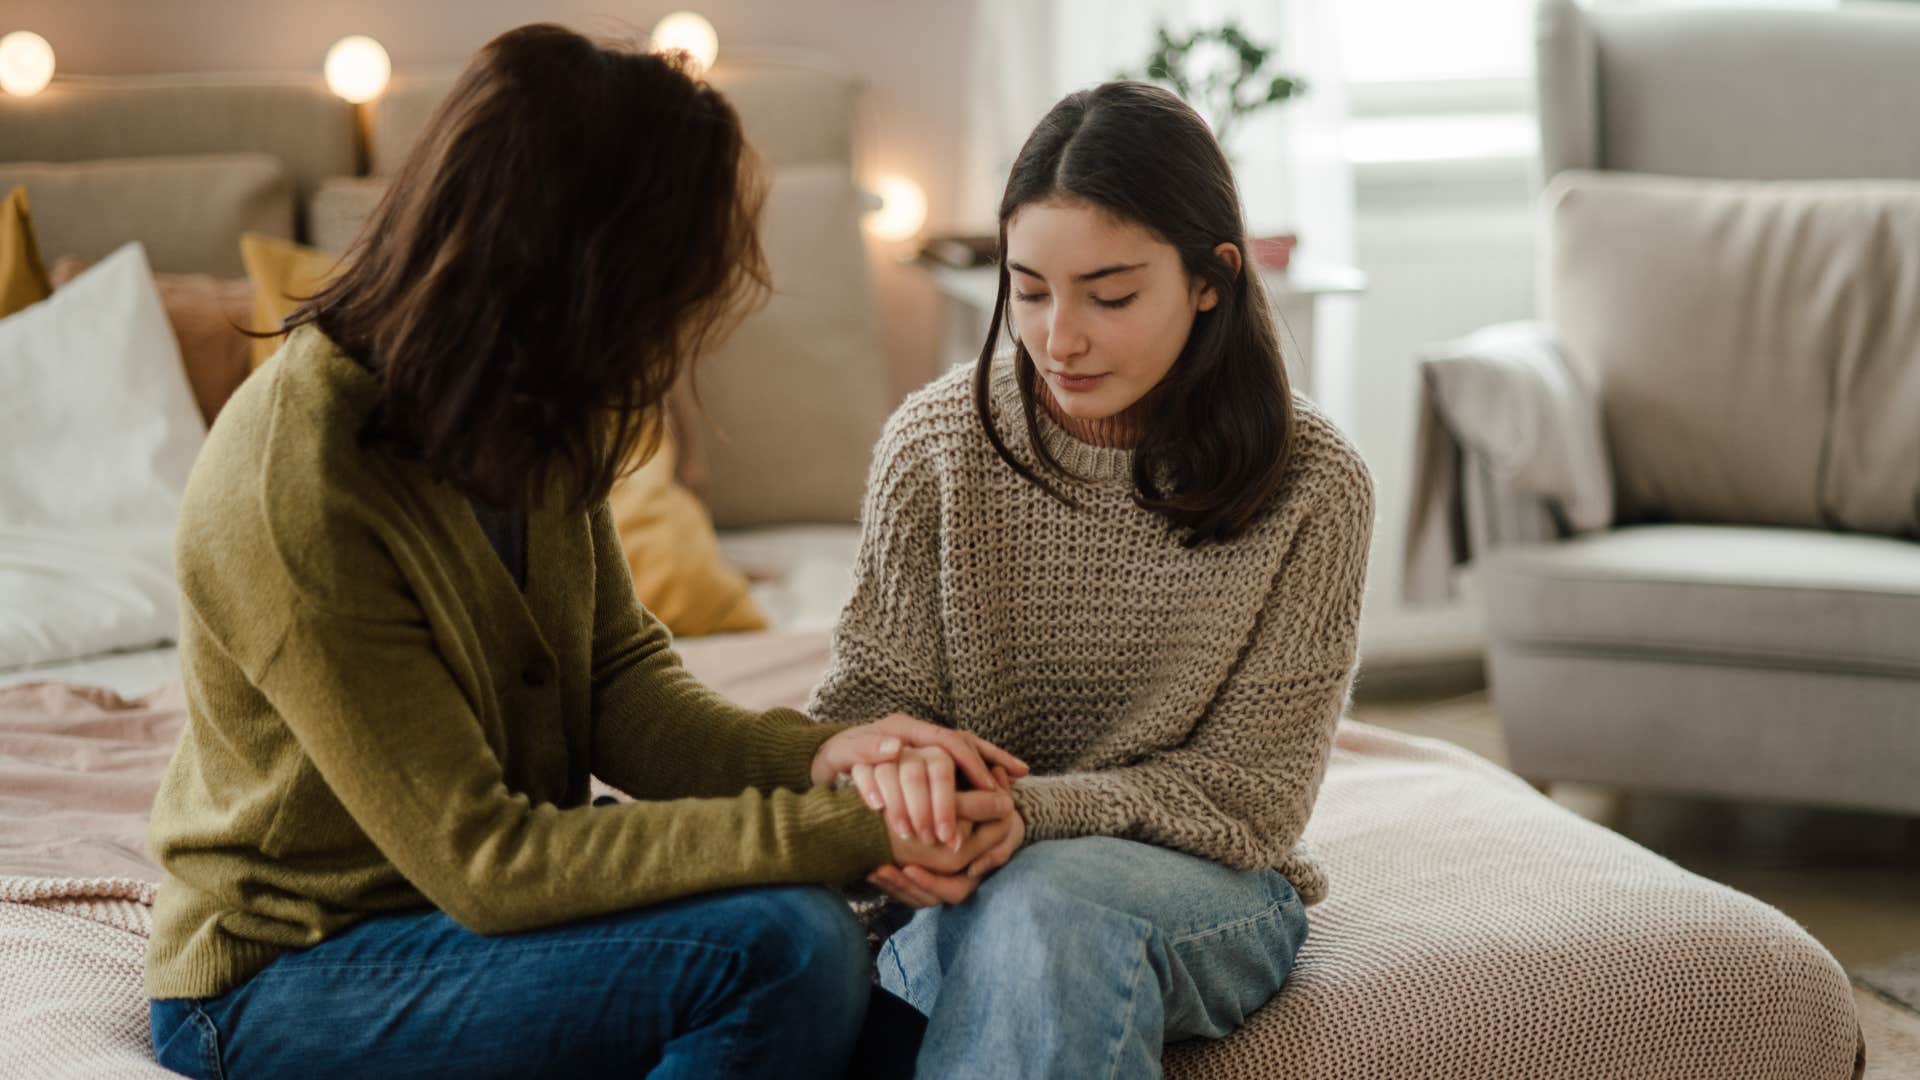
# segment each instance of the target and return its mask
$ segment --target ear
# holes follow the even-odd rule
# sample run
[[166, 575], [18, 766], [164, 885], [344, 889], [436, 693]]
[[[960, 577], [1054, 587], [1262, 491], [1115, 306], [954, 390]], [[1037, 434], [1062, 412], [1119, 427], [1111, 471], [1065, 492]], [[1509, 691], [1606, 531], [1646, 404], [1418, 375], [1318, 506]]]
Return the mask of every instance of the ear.
[[[1243, 266], [1241, 253], [1237, 246], [1230, 242], [1223, 242], [1214, 248], [1214, 255], [1228, 266], [1233, 276], [1237, 277]], [[1217, 305], [1219, 298], [1216, 291], [1210, 286], [1203, 286], [1198, 298], [1197, 311], [1208, 311]]]

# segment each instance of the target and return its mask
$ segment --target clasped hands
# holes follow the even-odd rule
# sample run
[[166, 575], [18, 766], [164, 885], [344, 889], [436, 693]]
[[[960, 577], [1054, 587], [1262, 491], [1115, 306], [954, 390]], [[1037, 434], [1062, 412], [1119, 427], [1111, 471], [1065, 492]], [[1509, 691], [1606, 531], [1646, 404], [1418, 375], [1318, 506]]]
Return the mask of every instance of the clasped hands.
[[1025, 841], [1025, 825], [1013, 804], [1010, 784], [1030, 771], [1024, 762], [980, 737], [897, 713], [838, 733], [820, 746], [809, 770], [816, 786], [848, 776], [869, 807], [883, 814], [891, 837], [894, 862], [869, 873], [868, 881], [897, 900], [916, 908], [964, 902], [984, 877], [1005, 864]]

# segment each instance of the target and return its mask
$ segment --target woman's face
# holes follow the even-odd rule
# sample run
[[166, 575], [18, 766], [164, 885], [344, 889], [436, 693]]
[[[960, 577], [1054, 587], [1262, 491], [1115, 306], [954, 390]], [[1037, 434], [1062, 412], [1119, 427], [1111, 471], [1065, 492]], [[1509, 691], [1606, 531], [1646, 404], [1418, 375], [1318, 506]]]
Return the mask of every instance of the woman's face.
[[[1215, 307], [1217, 294], [1186, 273], [1176, 248], [1148, 230], [1081, 202], [1043, 202], [1022, 206], [1008, 221], [1006, 259], [1010, 274], [1013, 327], [1064, 413], [1079, 420], [1101, 420], [1126, 410], [1157, 386], [1182, 352], [1197, 313]], [[1237, 269], [1240, 255], [1232, 244], [1222, 244], [1215, 251]]]

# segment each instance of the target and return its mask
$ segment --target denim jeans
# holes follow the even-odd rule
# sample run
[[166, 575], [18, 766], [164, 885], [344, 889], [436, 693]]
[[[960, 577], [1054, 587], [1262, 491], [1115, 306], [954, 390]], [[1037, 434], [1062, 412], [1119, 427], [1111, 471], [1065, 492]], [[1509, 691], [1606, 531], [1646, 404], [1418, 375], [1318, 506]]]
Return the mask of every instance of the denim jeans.
[[917, 1077], [1158, 1077], [1164, 1042], [1228, 1034], [1281, 988], [1307, 935], [1305, 910], [1290, 882], [1276, 870], [1240, 871], [1168, 849], [1119, 839], [1092, 837], [1035, 843], [1023, 849], [961, 905], [924, 909], [886, 941], [878, 959], [881, 984], [929, 1016]]
[[863, 933], [839, 896], [816, 887], [771, 887], [716, 893], [551, 928], [494, 937], [477, 936], [438, 912], [377, 917], [309, 949], [285, 954], [241, 985], [217, 999], [152, 1001], [152, 1042], [161, 1065], [194, 1077], [465, 1076], [841, 1077], [847, 1068], [869, 1003], [871, 961]]

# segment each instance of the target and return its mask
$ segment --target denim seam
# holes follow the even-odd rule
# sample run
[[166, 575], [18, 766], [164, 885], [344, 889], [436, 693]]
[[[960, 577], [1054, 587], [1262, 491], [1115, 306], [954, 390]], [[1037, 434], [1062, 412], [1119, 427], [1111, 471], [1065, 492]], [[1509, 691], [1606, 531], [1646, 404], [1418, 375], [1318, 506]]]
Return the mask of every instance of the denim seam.
[[1276, 902], [1259, 912], [1245, 916], [1235, 920], [1206, 929], [1172, 937], [1169, 943], [1176, 946], [1227, 933], [1270, 918], [1280, 911], [1284, 905]]
[[1141, 978], [1148, 965], [1147, 953], [1143, 949], [1136, 964], [1136, 968], [1128, 988], [1126, 1009], [1111, 1054], [1107, 1075], [1110, 1080], [1119, 1076], [1121, 1060], [1133, 1026], [1133, 1017], [1137, 1007]]
[[[887, 942], [893, 947], [889, 951], [894, 966], [899, 975], [902, 992], [902, 998], [913, 1004], [915, 996], [913, 982], [900, 957], [900, 951], [897, 945]], [[927, 1007], [930, 1012], [933, 1003], [929, 1002]]]
[[224, 1080], [224, 1068], [221, 1062], [218, 1031], [216, 1026], [198, 1002], [190, 1006], [191, 1010], [190, 1018], [200, 1033], [201, 1049], [204, 1069], [211, 1080]]

